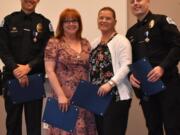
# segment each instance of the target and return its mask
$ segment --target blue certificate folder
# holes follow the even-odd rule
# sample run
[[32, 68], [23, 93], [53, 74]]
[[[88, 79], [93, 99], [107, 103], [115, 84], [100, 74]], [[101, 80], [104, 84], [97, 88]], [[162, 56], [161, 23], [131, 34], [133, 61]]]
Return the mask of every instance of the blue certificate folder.
[[81, 80], [78, 85], [76, 90], [71, 100], [72, 104], [74, 104], [81, 107], [86, 109], [98, 115], [103, 115], [105, 112], [112, 98], [113, 94], [111, 93], [105, 96], [101, 96], [103, 97], [97, 95], [97, 92], [99, 88], [97, 85], [93, 85], [92, 83], [82, 80]]
[[144, 94], [148, 96], [156, 94], [164, 90], [166, 87], [162, 81], [160, 80], [159, 80], [155, 82], [149, 82], [147, 76], [147, 75], [152, 69], [152, 67], [148, 60], [146, 58], [142, 58], [144, 59], [141, 59], [134, 63], [130, 66], [132, 72], [139, 81], [140, 79], [141, 84], [140, 85], [142, 89]]
[[17, 79], [8, 80], [6, 84], [7, 88], [9, 91], [9, 95], [11, 98], [13, 102], [13, 103], [17, 104], [18, 103], [22, 103], [35, 100], [40, 99], [44, 97], [45, 97], [44, 83], [43, 76], [42, 74], [34, 74], [32, 75], [28, 75], [29, 81], [29, 85], [26, 87], [21, 87]]
[[45, 108], [43, 116], [42, 121], [51, 125], [54, 127], [56, 127], [64, 130], [69, 132], [73, 132], [73, 130], [75, 126], [79, 111], [77, 107], [73, 105], [70, 105], [67, 112], [62, 112], [59, 108], [59, 107], [58, 103], [56, 99], [51, 97], [48, 97]]

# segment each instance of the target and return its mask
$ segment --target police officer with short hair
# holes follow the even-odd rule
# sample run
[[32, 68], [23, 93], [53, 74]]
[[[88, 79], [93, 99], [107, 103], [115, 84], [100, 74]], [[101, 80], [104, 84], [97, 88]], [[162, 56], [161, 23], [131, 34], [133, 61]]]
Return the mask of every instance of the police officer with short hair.
[[[1, 23], [0, 30], [0, 56], [2, 60], [5, 65], [4, 72], [4, 78], [6, 81], [13, 78], [17, 78], [19, 82], [22, 87], [28, 86], [29, 82], [27, 75], [30, 75], [36, 73], [44, 73], [44, 69], [43, 56], [45, 46], [50, 36], [53, 36], [53, 32], [51, 24], [49, 20], [42, 15], [35, 13], [36, 6], [40, 0], [21, 0], [21, 11], [17, 12], [13, 12], [13, 13], [5, 17], [3, 22]], [[17, 104], [13, 104], [8, 94], [8, 90], [6, 90], [4, 98], [5, 98], [5, 108], [7, 113], [6, 124], [7, 131], [7, 135], [22, 135], [22, 112], [24, 108], [27, 133], [27, 135], [41, 135], [41, 123], [42, 103], [43, 99]]]
[[166, 135], [180, 135], [180, 79], [178, 75], [177, 65], [180, 58], [180, 33], [175, 23], [171, 18], [164, 15], [153, 14], [149, 9], [150, 0], [129, 0], [132, 12], [137, 18], [138, 22], [129, 29], [127, 33], [127, 36], [130, 41], [132, 45], [133, 57], [133, 62], [134, 62], [144, 57], [148, 58], [153, 68], [147, 75], [149, 81], [154, 82], [160, 79], [163, 81], [167, 88], [162, 92], [148, 97], [143, 94], [140, 87], [140, 82], [132, 73], [130, 76], [130, 81], [132, 85], [136, 88], [135, 93], [139, 96], [141, 104], [146, 121], [146, 125], [148, 129], [148, 135], [163, 135], [163, 127], [164, 127]]

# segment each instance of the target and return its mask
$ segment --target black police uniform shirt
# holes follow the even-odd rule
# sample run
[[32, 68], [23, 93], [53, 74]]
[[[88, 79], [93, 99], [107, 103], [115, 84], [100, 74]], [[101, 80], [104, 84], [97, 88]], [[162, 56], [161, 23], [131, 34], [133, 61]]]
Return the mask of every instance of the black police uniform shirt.
[[148, 58], [153, 67], [158, 65], [165, 69], [165, 76], [170, 76], [167, 74], [172, 74], [172, 72], [177, 73], [177, 68], [176, 66], [180, 58], [180, 33], [174, 21], [170, 18], [166, 16], [162, 15], [152, 14], [150, 11], [142, 21], [139, 21], [129, 29], [126, 36], [130, 41], [132, 46], [133, 62], [145, 57]]
[[17, 64], [28, 64], [30, 65], [32, 69], [30, 74], [32, 73], [39, 72], [43, 72], [44, 68], [43, 59], [43, 55], [45, 46], [49, 38], [53, 35], [53, 31], [52, 26], [49, 20], [40, 14], [38, 14], [34, 12], [28, 15], [23, 12], [24, 11], [18, 11], [20, 12], [15, 12], [5, 17], [0, 27], [0, 38], [1, 42], [0, 47], [0, 56], [2, 60], [5, 65], [5, 70], [12, 75], [12, 71], [17, 67]]

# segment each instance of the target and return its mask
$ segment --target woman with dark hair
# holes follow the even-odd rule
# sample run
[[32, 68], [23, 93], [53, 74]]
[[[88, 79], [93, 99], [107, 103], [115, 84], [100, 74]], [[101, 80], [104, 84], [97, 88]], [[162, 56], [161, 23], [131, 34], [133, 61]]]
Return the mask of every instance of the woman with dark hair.
[[[89, 42], [85, 39], [81, 37], [82, 29], [81, 15], [74, 9], [66, 9], [61, 13], [56, 32], [56, 37], [50, 39], [47, 46], [45, 50], [45, 67], [51, 86], [53, 90], [53, 96], [57, 99], [59, 104], [62, 111], [67, 111], [68, 109], [69, 102], [80, 80], [88, 80], [88, 71], [89, 64], [88, 62], [90, 50], [90, 46]], [[96, 135], [96, 131], [94, 119], [93, 114], [82, 108], [79, 108], [79, 113], [74, 132], [73, 133], [69, 133], [63, 130], [54, 127], [50, 127], [49, 135]]]
[[98, 135], [125, 135], [126, 127], [127, 129], [128, 114], [131, 102], [131, 93], [132, 89], [127, 76], [129, 69], [128, 65], [131, 64], [131, 47], [129, 41], [123, 36], [117, 33], [115, 29], [116, 21], [116, 16], [115, 12], [112, 8], [108, 7], [103, 7], [98, 13], [98, 20], [97, 18], [98, 27], [101, 32], [101, 36], [94, 40], [92, 44], [92, 51], [90, 55], [90, 78], [92, 83], [98, 85], [99, 89], [97, 94], [100, 96], [104, 96], [111, 91], [115, 93], [112, 100], [105, 113], [103, 117], [101, 116], [96, 116], [96, 122], [98, 131]]

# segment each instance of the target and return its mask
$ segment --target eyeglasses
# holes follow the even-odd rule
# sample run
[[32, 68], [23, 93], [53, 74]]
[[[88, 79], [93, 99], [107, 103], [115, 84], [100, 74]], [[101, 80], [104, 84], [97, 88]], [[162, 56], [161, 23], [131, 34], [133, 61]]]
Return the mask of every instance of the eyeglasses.
[[66, 19], [62, 22], [67, 23], [78, 23], [78, 19]]

